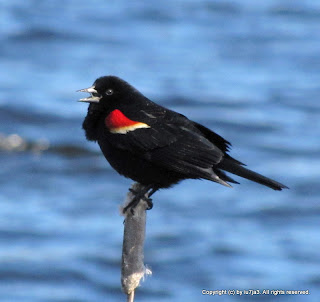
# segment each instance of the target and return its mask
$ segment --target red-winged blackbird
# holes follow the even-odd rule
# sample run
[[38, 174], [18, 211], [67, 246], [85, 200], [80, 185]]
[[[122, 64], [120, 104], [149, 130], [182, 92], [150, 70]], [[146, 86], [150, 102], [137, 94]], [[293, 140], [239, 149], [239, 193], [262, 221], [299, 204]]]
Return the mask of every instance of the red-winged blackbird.
[[80, 99], [80, 101], [89, 103], [88, 112], [83, 124], [87, 140], [97, 141], [105, 157], [113, 168], [119, 173], [145, 186], [144, 190], [130, 206], [135, 206], [140, 198], [148, 192], [150, 197], [156, 190], [169, 187], [185, 179], [206, 179], [231, 187], [229, 183], [238, 183], [223, 172], [226, 171], [277, 190], [281, 190], [288, 187], [282, 184], [243, 167], [244, 164], [233, 158], [228, 154], [230, 143], [216, 133], [178, 113], [154, 103], [125, 81], [115, 76], [105, 76], [97, 79], [91, 87], [79, 91], [91, 93], [90, 97]]

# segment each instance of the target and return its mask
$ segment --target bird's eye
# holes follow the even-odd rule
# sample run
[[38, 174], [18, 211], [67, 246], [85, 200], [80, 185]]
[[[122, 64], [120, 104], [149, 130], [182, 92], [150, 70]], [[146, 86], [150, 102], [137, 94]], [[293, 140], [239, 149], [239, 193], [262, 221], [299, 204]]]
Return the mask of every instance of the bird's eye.
[[106, 92], [106, 95], [112, 95], [113, 94], [113, 90], [112, 89], [108, 89]]

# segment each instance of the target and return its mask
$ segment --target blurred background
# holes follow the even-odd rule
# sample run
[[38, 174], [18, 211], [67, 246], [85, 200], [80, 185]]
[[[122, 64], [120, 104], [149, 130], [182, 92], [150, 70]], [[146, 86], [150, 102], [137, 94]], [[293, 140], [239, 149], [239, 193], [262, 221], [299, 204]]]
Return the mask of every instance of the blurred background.
[[0, 6], [0, 184], [0, 301], [5, 302], [50, 302], [125, 301], [120, 288], [120, 266], [123, 226], [119, 210], [131, 181], [118, 176], [109, 166], [95, 144], [86, 141], [81, 126], [88, 105], [76, 102], [85, 95], [74, 91], [91, 86], [97, 77], [111, 74], [122, 77], [154, 101], [178, 111], [214, 130], [233, 143], [232, 155], [247, 164], [252, 169], [286, 184], [291, 189], [277, 192], [242, 179], [232, 190], [207, 181], [186, 181], [171, 189], [158, 192], [154, 197], [154, 209], [148, 213], [145, 261], [153, 272], [137, 291], [136, 301], [197, 301], [214, 299], [201, 294], [202, 290], [243, 289], [310, 290], [310, 296], [220, 296], [218, 301], [269, 301], [275, 299], [283, 301], [319, 301], [320, 293], [319, 183], [320, 175], [319, 121], [320, 65], [320, 2], [312, 0], [263, 1], [249, 0], [122, 1], [82, 0], [32, 1], [2, 0]]

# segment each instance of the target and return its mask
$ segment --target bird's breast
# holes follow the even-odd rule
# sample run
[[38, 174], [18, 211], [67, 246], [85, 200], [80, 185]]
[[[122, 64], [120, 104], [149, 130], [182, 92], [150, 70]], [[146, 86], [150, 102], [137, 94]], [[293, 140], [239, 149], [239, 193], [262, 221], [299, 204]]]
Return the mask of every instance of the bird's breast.
[[105, 125], [111, 133], [118, 134], [125, 134], [128, 132], [143, 128], [149, 128], [151, 127], [147, 124], [142, 122], [136, 121], [134, 121], [130, 119], [122, 112], [118, 109], [116, 109], [111, 112], [108, 115], [105, 119]]

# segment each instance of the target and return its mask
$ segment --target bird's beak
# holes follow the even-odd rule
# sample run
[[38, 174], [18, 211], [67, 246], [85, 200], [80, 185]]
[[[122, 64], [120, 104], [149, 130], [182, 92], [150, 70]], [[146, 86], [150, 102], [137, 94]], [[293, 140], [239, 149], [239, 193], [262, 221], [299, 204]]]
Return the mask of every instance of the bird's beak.
[[[91, 94], [92, 95], [86, 98], [79, 99], [79, 102], [97, 103], [99, 103], [101, 97], [98, 96], [98, 93], [96, 89], [95, 90], [95, 86], [91, 86], [91, 87], [84, 89], [79, 90], [76, 92], [86, 92]], [[95, 94], [97, 95], [94, 95]]]

